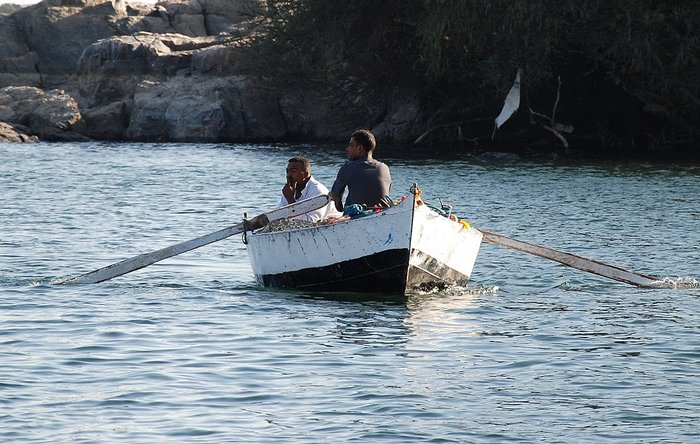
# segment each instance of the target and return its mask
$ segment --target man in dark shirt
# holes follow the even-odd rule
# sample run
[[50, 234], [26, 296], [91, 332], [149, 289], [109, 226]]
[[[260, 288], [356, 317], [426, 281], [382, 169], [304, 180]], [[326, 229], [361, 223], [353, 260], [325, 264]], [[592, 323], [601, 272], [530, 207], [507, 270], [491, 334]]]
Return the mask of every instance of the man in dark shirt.
[[368, 130], [358, 130], [353, 133], [346, 149], [348, 160], [339, 170], [335, 181], [331, 188], [330, 195], [339, 211], [343, 211], [342, 197], [347, 187], [349, 193], [344, 205], [362, 204], [368, 207], [387, 207], [391, 205], [388, 197], [391, 187], [391, 178], [389, 169], [387, 165], [372, 158], [376, 145], [375, 136]]

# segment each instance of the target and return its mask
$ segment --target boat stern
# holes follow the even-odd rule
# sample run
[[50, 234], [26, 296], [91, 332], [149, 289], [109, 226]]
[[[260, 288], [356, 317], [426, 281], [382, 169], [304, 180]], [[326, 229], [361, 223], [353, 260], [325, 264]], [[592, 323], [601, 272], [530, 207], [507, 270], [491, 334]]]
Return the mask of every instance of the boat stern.
[[407, 287], [425, 287], [455, 285], [463, 285], [469, 280], [479, 251], [483, 233], [467, 225], [450, 219], [432, 210], [425, 205], [417, 204], [415, 209], [412, 230], [412, 239], [407, 280]]

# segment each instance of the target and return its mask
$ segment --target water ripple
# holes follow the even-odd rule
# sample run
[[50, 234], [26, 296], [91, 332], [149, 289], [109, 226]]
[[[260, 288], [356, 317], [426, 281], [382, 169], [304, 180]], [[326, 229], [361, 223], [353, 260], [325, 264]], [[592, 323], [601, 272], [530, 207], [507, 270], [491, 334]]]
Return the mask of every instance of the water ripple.
[[53, 286], [50, 282], [214, 231], [276, 204], [284, 169], [271, 177], [268, 166], [302, 152], [314, 159], [314, 175], [329, 184], [343, 159], [341, 146], [260, 145], [88, 144], [1, 145], [0, 202], [0, 298], [0, 439], [4, 442], [307, 442], [696, 442], [700, 407], [700, 351], [697, 212], [688, 196], [700, 195], [699, 169], [686, 166], [524, 163], [511, 159], [483, 159], [453, 153], [450, 159], [405, 158], [384, 150], [397, 190], [408, 189], [419, 167], [427, 199], [450, 198], [457, 214], [468, 214], [473, 225], [665, 278], [670, 288], [638, 289], [492, 245], [483, 245], [470, 285], [412, 294], [405, 303], [258, 289], [239, 238], [222, 241], [98, 285]]

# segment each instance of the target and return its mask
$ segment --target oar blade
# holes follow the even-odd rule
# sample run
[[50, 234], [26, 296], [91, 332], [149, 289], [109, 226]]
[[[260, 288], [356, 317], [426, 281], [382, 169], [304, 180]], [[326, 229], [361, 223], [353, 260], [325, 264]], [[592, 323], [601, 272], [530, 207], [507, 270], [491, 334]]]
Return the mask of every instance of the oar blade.
[[631, 272], [622, 268], [579, 256], [507, 237], [501, 234], [480, 230], [483, 235], [483, 240], [487, 242], [499, 245], [519, 251], [552, 260], [567, 266], [622, 282], [640, 287], [658, 287], [660, 284], [660, 280], [651, 276]]
[[242, 232], [244, 228], [243, 223], [234, 225], [204, 236], [174, 245], [152, 252], [139, 255], [81, 275], [74, 278], [67, 279], [58, 283], [77, 284], [92, 284], [102, 282], [146, 267], [160, 261], [174, 256], [229, 237]]
[[292, 217], [320, 208], [328, 204], [329, 200], [328, 196], [321, 195], [264, 213], [243, 223], [236, 224], [206, 235], [152, 252], [139, 255], [78, 276], [64, 279], [54, 282], [56, 284], [92, 284], [102, 282], [148, 266], [160, 261], [229, 237], [233, 235], [241, 233], [245, 230], [259, 228], [274, 220]]

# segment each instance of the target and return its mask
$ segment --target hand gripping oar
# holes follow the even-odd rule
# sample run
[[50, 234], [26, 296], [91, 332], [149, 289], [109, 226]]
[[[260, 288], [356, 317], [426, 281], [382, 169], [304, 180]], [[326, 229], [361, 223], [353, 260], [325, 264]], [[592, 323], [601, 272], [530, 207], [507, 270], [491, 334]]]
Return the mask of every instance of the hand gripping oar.
[[241, 233], [247, 229], [261, 228], [271, 221], [292, 217], [312, 211], [327, 205], [329, 201], [328, 195], [321, 195], [261, 214], [249, 220], [191, 240], [183, 242], [149, 253], [142, 254], [73, 278], [67, 278], [54, 283], [61, 284], [89, 284], [101, 282], [145, 267], [154, 263], [226, 238]]
[[640, 287], [660, 287], [664, 285], [662, 281], [651, 276], [634, 273], [621, 268], [572, 254], [514, 239], [496, 233], [480, 230], [483, 235], [483, 240], [495, 244], [555, 261], [568, 266], [605, 277]]

